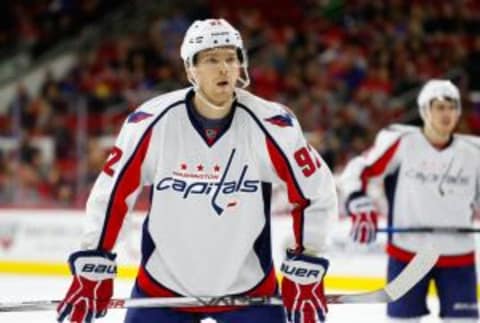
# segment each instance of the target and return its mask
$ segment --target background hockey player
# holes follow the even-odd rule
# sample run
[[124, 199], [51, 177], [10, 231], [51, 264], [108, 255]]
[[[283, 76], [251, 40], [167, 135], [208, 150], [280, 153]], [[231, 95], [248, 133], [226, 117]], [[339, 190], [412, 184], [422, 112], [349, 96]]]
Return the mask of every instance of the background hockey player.
[[[88, 223], [81, 250], [72, 254], [69, 260], [74, 280], [64, 300], [58, 309], [59, 321], [89, 322], [104, 315], [113, 287], [115, 256], [112, 251], [123, 223], [143, 186], [151, 185], [151, 205], [143, 227], [141, 262], [132, 297], [215, 296], [231, 295], [266, 296], [278, 293], [270, 245], [270, 204], [272, 185], [279, 183], [286, 185], [292, 209], [294, 242], [286, 252], [286, 257], [281, 267], [284, 275], [281, 291], [285, 307], [253, 306], [243, 308], [213, 307], [192, 308], [181, 311], [174, 308], [129, 309], [126, 316], [126, 322], [170, 323], [175, 322], [197, 322], [206, 317], [213, 317], [219, 322], [237, 323], [242, 322], [274, 323], [285, 322], [285, 312], [289, 321], [306, 323], [324, 321], [326, 310], [322, 280], [328, 268], [328, 261], [321, 256], [329, 219], [337, 213], [336, 193], [331, 173], [320, 157], [305, 140], [297, 120], [289, 110], [279, 104], [267, 101], [236, 87], [239, 82], [243, 88], [248, 86], [247, 57], [240, 34], [222, 18], [194, 22], [186, 34], [180, 50], [188, 78], [193, 86], [156, 97], [141, 105], [124, 123], [113, 150], [91, 192], [86, 209]], [[305, 278], [304, 272], [315, 273]]]
[[[480, 146], [476, 138], [452, 134], [461, 114], [461, 102], [458, 88], [451, 81], [434, 79], [427, 82], [419, 94], [417, 102], [424, 124], [423, 128], [393, 125], [379, 132], [373, 147], [363, 155], [350, 160], [341, 177], [340, 184], [347, 197], [346, 209], [352, 220], [352, 238], [359, 243], [370, 243], [375, 239], [377, 226], [377, 210], [367, 192], [369, 181], [375, 177], [383, 178], [386, 197], [388, 202], [388, 226], [392, 228], [439, 227], [471, 227], [473, 222], [473, 206], [478, 203], [480, 192]], [[436, 233], [424, 234], [393, 234], [388, 237], [387, 252], [389, 256], [388, 269], [388, 281], [392, 280], [423, 245], [434, 245], [443, 252], [434, 269], [417, 286], [398, 301], [388, 304], [387, 311], [391, 319], [406, 319], [410, 322], [419, 322], [420, 317], [429, 313], [426, 303], [428, 283], [434, 279], [440, 299], [440, 316], [447, 321], [475, 322], [478, 315], [477, 304], [474, 241], [473, 235]]]

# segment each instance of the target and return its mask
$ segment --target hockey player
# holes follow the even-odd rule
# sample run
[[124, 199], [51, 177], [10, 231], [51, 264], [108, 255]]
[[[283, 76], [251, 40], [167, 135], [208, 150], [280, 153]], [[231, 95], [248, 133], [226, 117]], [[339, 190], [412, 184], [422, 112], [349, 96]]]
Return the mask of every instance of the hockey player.
[[[352, 238], [359, 243], [369, 243], [376, 239], [377, 211], [367, 192], [369, 181], [376, 177], [383, 179], [385, 192], [388, 203], [388, 224], [389, 228], [422, 227], [470, 227], [473, 221], [473, 209], [480, 197], [480, 146], [477, 138], [453, 134], [461, 113], [461, 102], [458, 88], [448, 80], [432, 79], [423, 86], [417, 100], [420, 114], [424, 124], [422, 129], [408, 126], [392, 125], [379, 132], [373, 147], [364, 155], [351, 159], [340, 178], [340, 187], [347, 196], [346, 209], [352, 220]], [[478, 316], [476, 290], [475, 254], [474, 236], [465, 234], [392, 234], [388, 236], [387, 252], [389, 256], [387, 277], [390, 282], [423, 245], [434, 245], [443, 252], [434, 268], [416, 287], [396, 302], [387, 305], [387, 314], [393, 320], [419, 322], [421, 316], [428, 314], [426, 299], [429, 282], [433, 280], [436, 285], [440, 301], [440, 316], [446, 321], [475, 322]]]
[[151, 204], [143, 226], [141, 263], [131, 297], [217, 296], [230, 295], [261, 296], [275, 295], [278, 290], [272, 257], [270, 235], [270, 204], [272, 185], [280, 183], [286, 185], [293, 219], [293, 243], [287, 251], [282, 267], [283, 277], [281, 292], [285, 307], [271, 306], [171, 308], [128, 309], [125, 323], [151, 323], [198, 322], [203, 318], [212, 317], [219, 322], [238, 323], [243, 322], [272, 323], [291, 322], [312, 323], [324, 320], [327, 307], [324, 296], [323, 279], [328, 267], [328, 260], [321, 257], [329, 221], [337, 212], [336, 192], [331, 172], [321, 158], [306, 142], [296, 118], [282, 105], [264, 100], [236, 86], [239, 82], [244, 87], [248, 86], [247, 56], [239, 32], [223, 19], [209, 19], [194, 22], [187, 31], [181, 47], [181, 55], [191, 87], [161, 95], [146, 102], [127, 118], [110, 155], [90, 194], [86, 208], [87, 225], [81, 251], [73, 253], [69, 259], [74, 280], [64, 300], [58, 308], [59, 321], [89, 322], [104, 315], [112, 292], [116, 265], [113, 250], [120, 229], [143, 186], [151, 185]]

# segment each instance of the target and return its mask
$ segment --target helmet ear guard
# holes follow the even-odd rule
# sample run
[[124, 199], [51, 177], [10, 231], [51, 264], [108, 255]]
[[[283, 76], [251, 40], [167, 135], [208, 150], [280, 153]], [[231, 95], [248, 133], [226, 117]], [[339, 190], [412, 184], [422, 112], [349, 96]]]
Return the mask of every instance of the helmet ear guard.
[[248, 65], [247, 62], [247, 56], [245, 50], [242, 48], [238, 48], [237, 46], [236, 51], [236, 53], [240, 63]]

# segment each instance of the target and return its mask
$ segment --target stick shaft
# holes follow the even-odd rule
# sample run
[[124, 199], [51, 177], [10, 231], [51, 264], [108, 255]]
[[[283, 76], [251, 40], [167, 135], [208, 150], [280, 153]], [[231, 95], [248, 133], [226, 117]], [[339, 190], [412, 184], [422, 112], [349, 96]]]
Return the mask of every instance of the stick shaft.
[[[107, 307], [110, 309], [115, 309], [163, 307], [176, 307], [174, 308], [189, 307], [218, 306], [251, 306], [255, 305], [276, 306], [280, 306], [283, 304], [281, 298], [277, 296], [265, 297], [224, 296], [222, 297], [172, 297], [152, 298], [122, 299], [112, 299]], [[46, 300], [44, 301], [14, 302], [8, 303], [0, 303], [0, 312], [41, 311], [55, 310], [61, 301], [59, 300]], [[371, 293], [363, 294], [340, 294], [326, 295], [327, 302], [331, 304], [348, 303], [362, 303], [363, 295]]]
[[387, 227], [385, 228], [378, 228], [376, 231], [380, 233], [441, 233], [454, 234], [475, 233], [480, 233], [480, 228], [458, 227], [396, 227], [398, 228], [392, 227]]

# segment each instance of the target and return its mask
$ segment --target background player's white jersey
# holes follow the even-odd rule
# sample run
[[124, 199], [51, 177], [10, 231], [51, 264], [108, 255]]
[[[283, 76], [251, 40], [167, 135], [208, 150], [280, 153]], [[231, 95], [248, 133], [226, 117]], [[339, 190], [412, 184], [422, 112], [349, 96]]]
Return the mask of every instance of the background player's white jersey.
[[[369, 180], [375, 177], [382, 177], [389, 208], [388, 225], [394, 227], [471, 227], [473, 222], [473, 206], [478, 203], [480, 192], [480, 147], [478, 139], [470, 136], [454, 135], [452, 140], [446, 147], [439, 149], [430, 144], [420, 129], [415, 127], [398, 125], [393, 125], [379, 132], [373, 147], [365, 155], [354, 158], [347, 166], [340, 180], [340, 185], [347, 196], [355, 191], [366, 190]], [[436, 234], [394, 234], [389, 241], [393, 247], [412, 252], [417, 251], [430, 242], [440, 249], [444, 255], [459, 255], [471, 253], [474, 249], [474, 236], [470, 235]]]
[[142, 262], [137, 282], [147, 294], [158, 295], [180, 294], [185, 295], [218, 295], [244, 293], [272, 293], [276, 286], [271, 253], [269, 224], [271, 191], [272, 184], [283, 182], [287, 184], [289, 201], [294, 205], [292, 212], [294, 223], [292, 230], [297, 245], [317, 252], [322, 250], [328, 222], [337, 210], [336, 194], [331, 173], [319, 156], [305, 141], [297, 121], [292, 114], [280, 105], [263, 100], [243, 90], [238, 90], [230, 124], [212, 145], [204, 137], [191, 113], [192, 89], [185, 89], [159, 96], [143, 104], [125, 121], [114, 148], [91, 192], [87, 205], [88, 224], [82, 248], [112, 250], [125, 217], [143, 186], [152, 184], [151, 205], [144, 226], [142, 246]]

